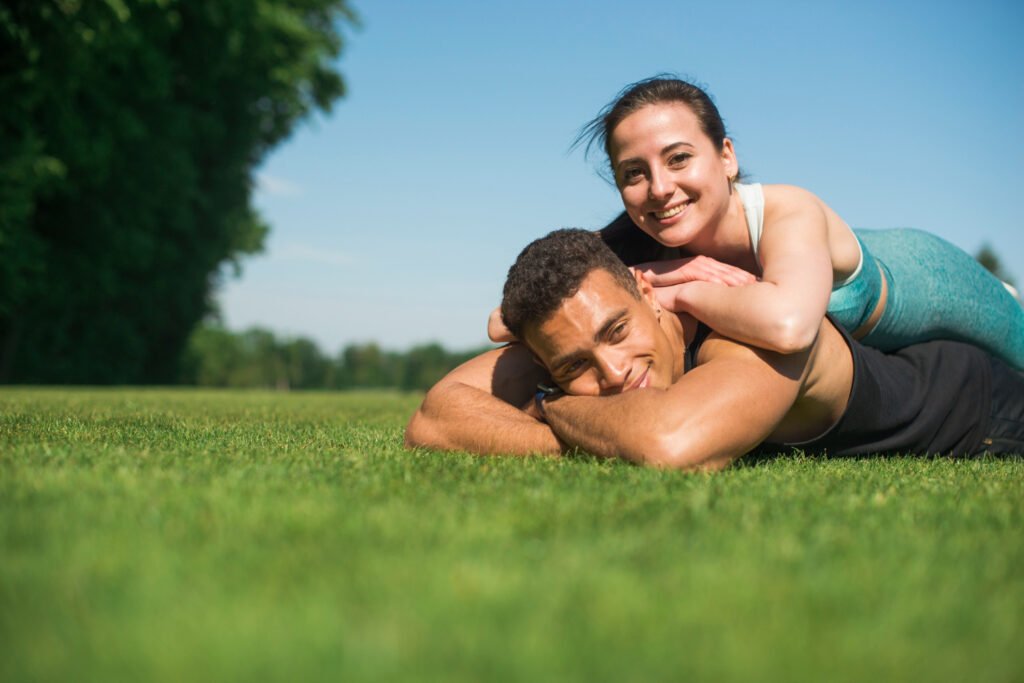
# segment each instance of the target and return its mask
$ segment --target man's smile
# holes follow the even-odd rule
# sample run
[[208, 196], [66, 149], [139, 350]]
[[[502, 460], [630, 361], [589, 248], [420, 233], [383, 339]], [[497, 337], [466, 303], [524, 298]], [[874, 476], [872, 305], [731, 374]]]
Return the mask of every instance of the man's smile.
[[648, 364], [644, 369], [639, 378], [634, 382], [622, 391], [629, 391], [635, 389], [646, 388], [649, 384], [649, 377], [650, 365]]

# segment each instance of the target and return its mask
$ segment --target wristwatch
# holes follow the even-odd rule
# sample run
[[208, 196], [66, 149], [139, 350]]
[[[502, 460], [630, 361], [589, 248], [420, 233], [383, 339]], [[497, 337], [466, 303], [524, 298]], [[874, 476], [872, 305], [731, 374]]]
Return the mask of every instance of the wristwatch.
[[544, 407], [544, 399], [552, 396], [556, 396], [562, 393], [561, 389], [556, 385], [553, 386], [542, 383], [538, 383], [535, 395], [535, 403], [538, 412], [542, 418], [546, 420], [546, 413]]

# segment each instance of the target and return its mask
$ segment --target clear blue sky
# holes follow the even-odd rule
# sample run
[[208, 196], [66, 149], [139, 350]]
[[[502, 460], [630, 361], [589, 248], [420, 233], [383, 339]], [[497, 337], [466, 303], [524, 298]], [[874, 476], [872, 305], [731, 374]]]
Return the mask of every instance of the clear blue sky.
[[1024, 275], [1024, 168], [1024, 4], [1016, 0], [955, 2], [690, 2], [685, 0], [476, 2], [393, 0], [352, 0], [363, 28], [350, 31], [339, 65], [349, 88], [332, 113], [305, 124], [260, 169], [256, 204], [273, 227], [264, 254], [245, 260], [242, 278], [226, 280], [218, 298], [226, 324], [235, 330], [259, 324], [285, 336], [307, 336], [332, 355], [347, 343], [373, 341], [393, 350], [432, 340], [458, 350], [484, 344], [486, 315], [499, 302], [504, 273], [524, 244], [558, 226], [600, 227], [620, 210], [618, 196], [580, 152], [567, 153], [575, 132], [626, 84], [666, 70], [707, 84], [727, 123], [743, 168], [756, 182], [797, 184], [816, 192], [854, 227], [914, 226], [929, 230], [973, 253], [987, 241], [1021, 285]]

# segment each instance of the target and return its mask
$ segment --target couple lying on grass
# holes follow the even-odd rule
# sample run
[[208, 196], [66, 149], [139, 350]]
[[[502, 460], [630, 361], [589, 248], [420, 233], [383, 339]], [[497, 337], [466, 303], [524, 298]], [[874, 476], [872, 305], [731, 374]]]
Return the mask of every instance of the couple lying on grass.
[[[491, 339], [523, 342], [485, 355], [453, 371], [430, 392], [408, 427], [408, 443], [489, 453], [556, 452], [575, 445], [595, 453], [682, 467], [719, 467], [764, 441], [844, 454], [892, 451], [964, 454], [1023, 450], [1024, 310], [1005, 286], [956, 246], [920, 230], [855, 231], [814, 194], [788, 185], [740, 184], [738, 159], [717, 109], [704, 91], [680, 79], [655, 77], [630, 86], [584, 129], [582, 138], [602, 144], [626, 211], [598, 236], [580, 232], [556, 233], [528, 248], [510, 272], [502, 308], [491, 317]], [[534, 355], [550, 372], [552, 382], [572, 397], [538, 398], [534, 408], [520, 411], [521, 401], [543, 372], [532, 364]], [[627, 288], [624, 268], [608, 249], [637, 270]], [[651, 306], [656, 324], [650, 325], [640, 303]], [[940, 339], [967, 342], [921, 344]]]
[[719, 469], [754, 449], [774, 452], [794, 446], [808, 452], [847, 455], [882, 453], [973, 455], [984, 453], [1024, 453], [1024, 375], [974, 345], [942, 340], [920, 343], [887, 353], [861, 345], [829, 317], [822, 318], [815, 340], [806, 350], [787, 354], [760, 349], [715, 333], [691, 316], [665, 311], [642, 273], [626, 267], [595, 232], [562, 229], [530, 244], [509, 271], [500, 312], [506, 326], [521, 342], [487, 352], [452, 371], [430, 390], [406, 429], [407, 445], [493, 454], [563, 453], [576, 447], [600, 456], [620, 457], [639, 463], [686, 469]]

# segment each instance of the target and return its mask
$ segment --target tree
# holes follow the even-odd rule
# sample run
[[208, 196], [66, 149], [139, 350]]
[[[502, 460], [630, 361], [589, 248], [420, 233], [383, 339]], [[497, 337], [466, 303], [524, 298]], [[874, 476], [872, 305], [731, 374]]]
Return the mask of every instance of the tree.
[[975, 257], [978, 262], [984, 267], [1005, 283], [1014, 286], [1015, 284], [1014, 280], [1004, 268], [995, 252], [988, 243], [982, 245]]
[[398, 385], [400, 359], [396, 354], [384, 352], [374, 343], [360, 345], [356, 344], [345, 347], [338, 360], [338, 388], [365, 388], [394, 387]]
[[195, 330], [191, 336], [184, 352], [181, 370], [182, 383], [204, 386], [224, 387], [233, 386], [232, 380], [247, 361], [244, 357], [241, 340], [238, 336], [218, 326], [202, 325]]
[[180, 356], [192, 327], [210, 310], [210, 295], [224, 266], [237, 268], [241, 257], [260, 250], [267, 228], [250, 204], [253, 171], [269, 150], [288, 136], [297, 123], [317, 108], [326, 111], [345, 88], [331, 61], [341, 49], [340, 25], [355, 19], [342, 0], [89, 0], [7, 0], [0, 8], [0, 218], [0, 381], [91, 383], [171, 382], [178, 377]]

